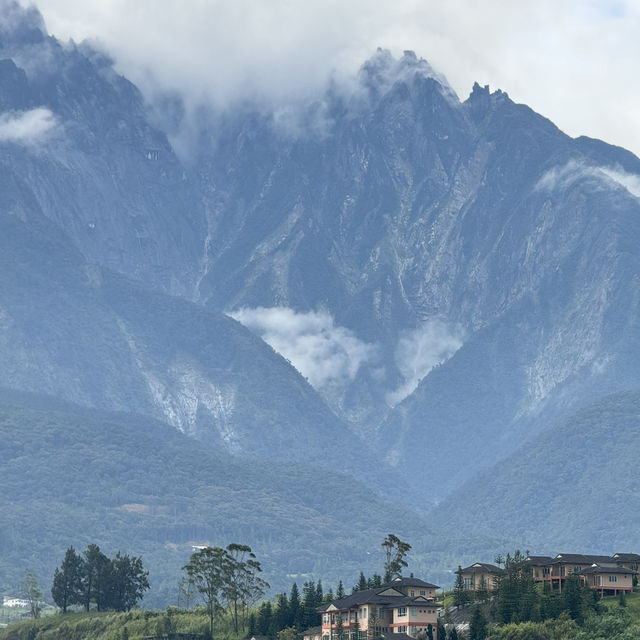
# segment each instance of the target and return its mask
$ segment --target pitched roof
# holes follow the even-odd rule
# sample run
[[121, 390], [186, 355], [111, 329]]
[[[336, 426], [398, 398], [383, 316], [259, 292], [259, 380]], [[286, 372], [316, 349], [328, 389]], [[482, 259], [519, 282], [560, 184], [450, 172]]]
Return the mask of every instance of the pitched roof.
[[479, 573], [490, 573], [499, 574], [504, 573], [504, 569], [494, 565], [486, 563], [477, 562], [472, 565], [466, 568], [462, 569], [462, 573], [470, 573], [474, 574]]
[[436, 589], [440, 587], [417, 578], [409, 577], [410, 578], [399, 577], [386, 584], [385, 586], [391, 586], [395, 588], [411, 587], [428, 588]]
[[433, 603], [423, 596], [409, 596], [398, 589], [402, 586], [410, 586], [426, 588], [438, 588], [437, 586], [415, 578], [397, 579], [380, 587], [357, 592], [343, 598], [332, 601], [332, 602], [317, 609], [318, 612], [324, 612], [330, 610], [342, 610], [351, 608], [365, 604], [376, 604], [397, 607], [395, 606], [424, 605], [430, 605]]
[[529, 562], [533, 566], [544, 566], [552, 563], [554, 559], [549, 556], [528, 556], [525, 561]]
[[611, 557], [618, 562], [640, 562], [640, 555], [633, 553], [616, 553]]
[[318, 611], [325, 611], [332, 606], [339, 610], [346, 609], [363, 604], [388, 604], [390, 597], [393, 602], [396, 599], [406, 598], [405, 594], [388, 586], [375, 588], [357, 592], [343, 598], [335, 600]]
[[552, 563], [585, 564], [598, 564], [615, 562], [611, 556], [574, 554], [557, 554]]
[[596, 574], [600, 573], [609, 574], [637, 574], [638, 572], [634, 570], [622, 567], [615, 566], [609, 565], [593, 565], [593, 566], [585, 568], [576, 573], [583, 574]]

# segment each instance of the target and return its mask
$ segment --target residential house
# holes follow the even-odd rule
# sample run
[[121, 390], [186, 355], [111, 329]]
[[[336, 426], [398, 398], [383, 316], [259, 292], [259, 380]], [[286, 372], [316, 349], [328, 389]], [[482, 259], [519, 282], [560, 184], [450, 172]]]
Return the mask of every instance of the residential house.
[[462, 569], [462, 574], [465, 590], [475, 592], [480, 591], [484, 588], [488, 592], [493, 591], [497, 585], [497, 578], [505, 571], [494, 565], [480, 562], [476, 562], [468, 567]]
[[611, 556], [576, 554], [563, 554], [558, 554], [553, 558], [545, 556], [528, 556], [527, 561], [531, 564], [533, 580], [537, 582], [548, 583], [553, 590], [562, 591], [564, 583], [569, 575], [577, 575], [586, 584], [601, 591], [601, 595], [615, 595], [621, 591], [629, 592], [633, 590], [634, 577], [638, 571], [626, 565], [631, 565], [640, 558], [634, 554], [617, 554]]
[[605, 566], [595, 564], [588, 568], [582, 569], [579, 573], [580, 578], [591, 588], [599, 590], [601, 596], [611, 595], [614, 596], [621, 592], [629, 593], [633, 591], [633, 579], [637, 572], [631, 569], [625, 567], [610, 565]]
[[438, 617], [438, 606], [435, 601], [435, 591], [437, 586], [415, 578], [399, 578], [378, 588], [361, 591], [334, 601], [319, 609], [322, 615], [322, 640], [340, 640], [340, 634], [344, 640], [364, 640], [382, 635], [393, 634], [395, 640], [401, 640], [404, 635], [414, 638], [421, 632], [427, 632], [429, 626], [436, 629]]

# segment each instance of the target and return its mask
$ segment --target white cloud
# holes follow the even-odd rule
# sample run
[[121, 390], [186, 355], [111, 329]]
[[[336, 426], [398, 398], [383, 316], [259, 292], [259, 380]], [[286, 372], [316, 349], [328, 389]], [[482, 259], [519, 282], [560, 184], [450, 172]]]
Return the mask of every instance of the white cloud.
[[37, 145], [47, 140], [55, 130], [57, 126], [57, 121], [54, 115], [49, 109], [43, 108], [36, 108], [28, 111], [18, 112], [12, 112], [0, 114], [0, 142], [8, 142], [27, 145]]
[[412, 393], [424, 377], [437, 365], [442, 363], [451, 357], [463, 344], [462, 331], [449, 329], [444, 322], [437, 320], [432, 320], [413, 330], [402, 333], [399, 339], [395, 354], [396, 364], [404, 378], [404, 382], [395, 390], [387, 395], [387, 402], [393, 407]]
[[150, 95], [155, 87], [173, 89], [188, 97], [192, 105], [205, 102], [222, 105], [255, 97], [278, 106], [309, 95], [321, 88], [335, 69], [350, 75], [381, 45], [397, 55], [411, 48], [445, 76], [461, 97], [468, 95], [474, 81], [507, 91], [514, 100], [527, 103], [571, 134], [596, 136], [640, 153], [640, 85], [635, 81], [640, 53], [640, 4], [635, 0], [514, 0], [508, 3], [503, 0], [397, 0], [386, 2], [363, 0], [232, 0], [186, 0], [179, 3], [168, 0], [37, 0], [51, 32], [62, 38], [99, 38], [114, 55], [120, 68]]
[[554, 167], [545, 173], [538, 182], [535, 188], [550, 191], [556, 188], [566, 188], [579, 179], [592, 178], [607, 182], [611, 181], [624, 188], [633, 196], [640, 198], [640, 175], [628, 173], [618, 166], [612, 167], [588, 165], [586, 161], [573, 159], [561, 166]]
[[640, 199], [640, 176], [636, 174], [630, 174], [619, 168], [600, 167], [599, 169], [610, 179], [622, 186], [634, 196]]
[[277, 352], [289, 360], [300, 373], [305, 376], [314, 388], [321, 389], [334, 383], [353, 380], [361, 366], [372, 359], [376, 351], [375, 347], [360, 340], [349, 329], [335, 325], [333, 317], [325, 311], [299, 313], [286, 307], [258, 308], [253, 309], [243, 308], [235, 311], [229, 315], [257, 334]]

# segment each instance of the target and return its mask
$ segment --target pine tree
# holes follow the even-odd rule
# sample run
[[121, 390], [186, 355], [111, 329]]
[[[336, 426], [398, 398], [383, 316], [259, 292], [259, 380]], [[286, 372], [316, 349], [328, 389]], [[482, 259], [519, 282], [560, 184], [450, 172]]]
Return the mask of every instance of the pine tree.
[[363, 572], [361, 570], [358, 582], [354, 588], [354, 592], [358, 592], [367, 590], [368, 586], [367, 580]]
[[290, 611], [286, 593], [278, 593], [276, 608], [273, 618], [274, 618], [276, 631], [280, 631], [291, 626], [290, 621]]
[[[335, 640], [345, 640], [345, 637], [343, 624], [342, 613], [340, 612], [335, 613], [336, 618], [335, 629]], [[334, 640], [334, 638], [330, 639]]]
[[481, 574], [480, 581], [476, 592], [476, 596], [479, 601], [483, 603], [487, 602], [489, 595], [487, 583], [484, 574]]
[[469, 636], [470, 640], [485, 640], [487, 636], [487, 621], [480, 607], [476, 605], [473, 610], [469, 625]]
[[464, 581], [461, 567], [460, 564], [456, 572], [456, 578], [453, 591], [453, 603], [458, 609], [469, 601], [469, 595], [465, 589]]
[[57, 606], [65, 613], [70, 605], [82, 603], [82, 559], [71, 546], [66, 551], [64, 559], [60, 567], [55, 569], [51, 591], [53, 599]]
[[258, 631], [260, 635], [267, 635], [270, 629], [273, 615], [271, 602], [263, 602], [260, 607], [258, 613], [257, 625]]
[[340, 580], [337, 587], [336, 596], [337, 599], [341, 599], [345, 597], [344, 587], [342, 581], [343, 580]]
[[300, 602], [299, 593], [297, 583], [294, 582], [291, 588], [289, 600], [289, 625], [295, 628], [299, 631], [302, 627], [302, 606]]
[[311, 580], [304, 583], [303, 590], [302, 619], [301, 630], [305, 630], [309, 628], [320, 624], [319, 616], [316, 611], [316, 608], [321, 605], [321, 600], [316, 600], [317, 593], [315, 585]]

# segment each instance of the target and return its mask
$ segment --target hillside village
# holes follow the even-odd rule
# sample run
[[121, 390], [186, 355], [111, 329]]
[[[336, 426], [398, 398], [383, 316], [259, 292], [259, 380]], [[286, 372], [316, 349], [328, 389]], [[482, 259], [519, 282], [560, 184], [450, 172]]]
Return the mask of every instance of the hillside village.
[[[318, 609], [322, 616], [322, 626], [305, 632], [304, 640], [367, 640], [391, 635], [398, 640], [431, 636], [448, 611], [443, 605], [442, 594], [437, 599], [436, 592], [439, 586], [412, 576], [408, 578], [398, 577], [377, 588], [356, 591], [350, 595], [334, 600]], [[555, 557], [527, 555], [524, 560], [533, 581], [544, 589], [561, 595], [568, 579], [578, 580], [580, 585], [592, 589], [600, 598], [632, 593], [637, 582], [640, 555], [633, 553], [616, 553], [611, 556], [559, 553]], [[464, 568], [460, 567], [456, 573], [465, 594], [464, 603], [491, 599], [497, 591], [502, 578], [507, 576], [507, 569], [494, 564], [476, 562]], [[461, 630], [468, 628], [468, 624], [459, 624]]]

